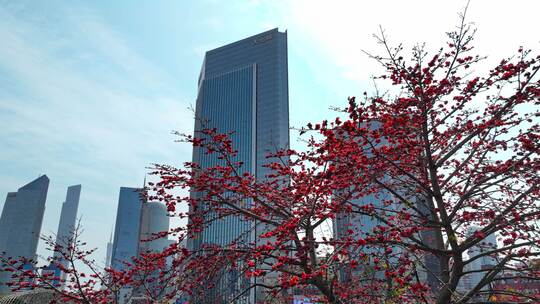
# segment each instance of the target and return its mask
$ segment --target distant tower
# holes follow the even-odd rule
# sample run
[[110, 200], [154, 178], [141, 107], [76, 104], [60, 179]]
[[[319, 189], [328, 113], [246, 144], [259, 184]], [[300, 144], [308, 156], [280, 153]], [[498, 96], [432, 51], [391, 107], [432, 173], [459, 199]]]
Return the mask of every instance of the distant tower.
[[[199, 77], [196, 110], [195, 132], [205, 128], [216, 128], [218, 132], [235, 132], [230, 138], [237, 152], [234, 161], [242, 161], [243, 165], [240, 169], [240, 173], [248, 172], [260, 180], [273, 171], [265, 165], [276, 160], [265, 157], [270, 153], [289, 147], [288, 71], [287, 64], [287, 33], [273, 29], [206, 52]], [[213, 221], [200, 233], [188, 240], [188, 249], [197, 250], [203, 245], [214, 244], [224, 246], [233, 242], [244, 243], [257, 242], [258, 237], [266, 228], [251, 221], [244, 220], [239, 217], [228, 217], [223, 219]], [[245, 288], [241, 274], [225, 269], [225, 274], [218, 283], [214, 291], [216, 295], [205, 295], [204, 303], [218, 301], [217, 297], [226, 303]], [[204, 169], [221, 163], [217, 155], [204, 153], [199, 147], [194, 147], [192, 160]], [[255, 302], [256, 288], [252, 288], [249, 295], [237, 301]], [[194, 301], [201, 304], [204, 299], [199, 299]], [[200, 195], [192, 192], [193, 197]], [[197, 209], [190, 212], [196, 213]]]
[[62, 243], [73, 238], [75, 228], [77, 219], [77, 214], [81, 189], [81, 185], [75, 185], [68, 187], [65, 201], [62, 205], [61, 215], [58, 228], [57, 237], [56, 243], [62, 245], [66, 245]]
[[[373, 229], [382, 224], [380, 220], [373, 216], [359, 213], [347, 212], [339, 212], [332, 221], [333, 237], [338, 240], [347, 238], [364, 239], [373, 234]], [[375, 208], [384, 208], [384, 202], [392, 199], [391, 193], [383, 189], [379, 189], [375, 192], [355, 199], [347, 199], [346, 201], [355, 206], [372, 206]], [[381, 279], [384, 275], [384, 271], [367, 270], [363, 267], [354, 268], [341, 266], [339, 270], [339, 280], [343, 283], [357, 280], [358, 276], [363, 272], [372, 272], [374, 278]], [[365, 247], [361, 249], [350, 247], [346, 248], [351, 256], [358, 256], [362, 253], [367, 255], [371, 259], [376, 254], [380, 255], [383, 249], [376, 247]], [[373, 157], [373, 149], [388, 145], [388, 141], [383, 139], [378, 143], [374, 143], [374, 148], [366, 144], [363, 149], [366, 157]], [[343, 205], [343, 197], [348, 195], [349, 189], [345, 188], [334, 192], [332, 200]], [[380, 123], [376, 121], [365, 122], [364, 127], [374, 131], [380, 128]], [[352, 137], [345, 134], [335, 133], [335, 135], [346, 140]], [[373, 268], [372, 260], [366, 260], [365, 263], [367, 268]], [[390, 179], [386, 176], [381, 179], [384, 181]], [[359, 138], [358, 142], [363, 142]], [[358, 195], [358, 193], [353, 194]]]
[[[72, 244], [76, 224], [79, 201], [81, 189], [81, 185], [75, 185], [68, 187], [65, 201], [62, 205], [61, 213], [56, 240], [56, 244], [62, 248], [67, 248]], [[59, 263], [64, 267], [68, 267], [68, 261], [62, 259], [62, 255], [61, 252], [54, 252], [54, 260]], [[60, 269], [55, 265], [50, 265], [50, 270], [54, 271], [56, 277], [60, 277], [63, 281], [65, 278], [65, 273], [62, 273]]]
[[105, 267], [111, 267], [112, 254], [113, 250], [112, 229], [111, 232], [109, 240], [107, 244], [107, 249], [105, 263]]
[[126, 267], [123, 262], [131, 262], [132, 257], [138, 256], [140, 235], [140, 226], [142, 206], [143, 201], [141, 195], [142, 188], [135, 188], [121, 187], [119, 197], [112, 253], [111, 264], [112, 268], [118, 270], [122, 270]]
[[[333, 221], [333, 238], [338, 239], [350, 238], [365, 239], [373, 234], [374, 228], [380, 225], [385, 226], [384, 222], [371, 215], [349, 212], [339, 212]], [[392, 184], [393, 190], [402, 197], [407, 199], [415, 207], [408, 209], [408, 212], [420, 212], [419, 217], [427, 220], [434, 218], [427, 200], [409, 189], [404, 176], [391, 176], [383, 173], [379, 178], [379, 182]], [[371, 206], [377, 210], [396, 210], [400, 204], [391, 204], [385, 205], [385, 202], [399, 201], [396, 196], [389, 191], [373, 183], [369, 188], [377, 190], [370, 194], [366, 194], [359, 198], [346, 200], [352, 205], [359, 206]], [[420, 280], [428, 285], [435, 292], [440, 286], [440, 270], [441, 266], [439, 257], [433, 254], [426, 254], [417, 268]], [[379, 141], [371, 140], [369, 144], [363, 142], [363, 138], [359, 137], [359, 141], [364, 145], [363, 149], [366, 157], [374, 157], [374, 152], [383, 147], [391, 145], [388, 139], [383, 137], [377, 137]], [[366, 273], [366, 269], [361, 267], [354, 268], [342, 266], [339, 270], [339, 280], [344, 283], [356, 279], [362, 272]], [[437, 249], [437, 235], [433, 229], [425, 229], [416, 236], [421, 239], [425, 246]], [[383, 247], [367, 246], [360, 250], [351, 246], [348, 249], [350, 256], [366, 254], [369, 259], [377, 253], [382, 254]], [[375, 120], [365, 122], [362, 126], [367, 128], [366, 134], [371, 137], [371, 131], [375, 132], [381, 129], [381, 123]], [[339, 201], [349, 190], [343, 189], [334, 193], [333, 200]], [[397, 254], [402, 250], [397, 246], [393, 246], [394, 257], [389, 260], [390, 263], [398, 263]], [[384, 279], [384, 270], [372, 272], [375, 279]], [[367, 267], [372, 267], [372, 264], [366, 263]], [[347, 136], [337, 133], [338, 136]]]
[[[46, 199], [49, 183], [49, 179], [46, 175], [42, 175], [35, 180], [22, 187], [16, 192], [8, 193], [4, 207], [0, 219], [0, 253], [5, 252], [5, 257], [23, 257], [29, 259], [35, 260], [37, 247], [41, 229]], [[10, 288], [4, 284], [9, 280], [10, 273], [0, 273], [0, 294], [10, 292]]]

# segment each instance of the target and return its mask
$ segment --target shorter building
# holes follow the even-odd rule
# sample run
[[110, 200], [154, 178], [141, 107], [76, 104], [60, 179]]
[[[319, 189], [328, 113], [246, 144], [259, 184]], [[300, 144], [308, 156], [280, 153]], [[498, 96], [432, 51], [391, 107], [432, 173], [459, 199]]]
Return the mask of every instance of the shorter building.
[[[143, 196], [143, 188], [135, 188], [121, 187], [119, 197], [115, 229], [114, 230], [114, 239], [110, 261], [110, 266], [114, 269], [120, 271], [128, 269], [134, 258], [139, 257], [141, 253], [148, 252], [156, 252], [161, 251], [171, 244], [166, 235], [159, 237], [155, 237], [158, 233], [168, 231], [169, 227], [169, 219], [167, 209], [164, 204], [156, 202], [146, 202]], [[133, 290], [131, 286], [126, 286], [120, 292], [120, 303], [127, 303], [129, 299], [141, 299], [144, 295], [141, 290]]]
[[142, 252], [156, 252], [161, 251], [171, 244], [166, 235], [156, 238], [157, 233], [168, 232], [169, 228], [169, 219], [167, 209], [164, 204], [157, 202], [145, 202], [141, 193], [142, 189], [122, 187], [120, 193], [114, 237], [114, 242], [112, 246], [111, 263], [112, 268], [119, 270], [124, 270], [126, 262], [130, 263], [134, 257], [138, 257]]
[[[146, 253], [152, 253], [161, 252], [171, 244], [167, 237], [168, 234], [163, 235], [164, 233], [169, 231], [169, 221], [168, 212], [165, 204], [157, 202], [147, 202], [143, 204], [141, 218], [139, 244], [139, 255]], [[159, 295], [164, 293], [164, 286], [161, 286], [159, 279], [159, 270], [156, 270], [145, 279], [152, 282], [148, 283], [150, 291], [153, 292], [155, 297], [159, 299]], [[145, 299], [145, 293], [141, 291], [138, 291], [134, 294], [139, 298]], [[167, 266], [172, 263], [172, 256], [171, 259], [166, 261]]]

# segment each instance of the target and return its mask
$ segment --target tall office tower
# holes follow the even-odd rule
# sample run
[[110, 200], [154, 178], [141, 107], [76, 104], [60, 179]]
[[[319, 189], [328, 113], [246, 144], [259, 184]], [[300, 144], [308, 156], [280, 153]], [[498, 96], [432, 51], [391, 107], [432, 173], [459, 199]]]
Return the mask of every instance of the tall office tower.
[[[62, 205], [61, 213], [56, 240], [56, 244], [61, 248], [68, 248], [71, 244], [74, 234], [76, 226], [77, 214], [81, 189], [81, 185], [75, 185], [68, 187], [65, 201]], [[57, 265], [50, 265], [48, 270], [53, 272], [55, 277], [60, 277], [63, 281], [65, 278], [65, 273], [63, 273]], [[69, 262], [63, 259], [61, 252], [54, 252], [54, 260], [65, 268]]]
[[[111, 261], [111, 267], [116, 270], [121, 271], [128, 269], [126, 263], [131, 263], [133, 258], [137, 257], [139, 252], [140, 232], [140, 228], [143, 202], [142, 193], [143, 188], [137, 188], [121, 187], [120, 189], [117, 213], [114, 236], [114, 240]], [[133, 288], [130, 286], [125, 286], [118, 292], [118, 299], [119, 303], [128, 303], [129, 298], [133, 295]]]
[[[261, 180], [271, 171], [263, 165], [273, 161], [266, 158], [267, 154], [289, 146], [288, 80], [287, 59], [287, 34], [275, 29], [208, 51], [205, 56], [199, 78], [196, 111], [195, 131], [204, 128], [215, 128], [220, 132], [235, 132], [231, 137], [234, 148], [239, 150], [235, 160], [243, 162], [241, 172], [250, 172]], [[264, 227], [254, 228], [260, 230], [252, 234], [253, 223], [236, 218], [229, 217], [211, 223], [198, 235], [188, 241], [188, 247], [195, 250], [204, 244], [228, 245], [234, 240], [242, 242], [255, 242], [258, 234]], [[238, 291], [240, 281], [234, 273], [229, 270], [218, 285], [221, 301], [226, 302]], [[221, 163], [216, 154], [205, 154], [195, 147], [193, 151], [193, 161], [203, 168], [214, 166]], [[255, 302], [254, 295], [250, 297], [244, 301]], [[214, 302], [218, 299], [207, 299]], [[196, 197], [197, 193], [191, 193]]]
[[[4, 207], [0, 219], [0, 253], [5, 252], [4, 256], [13, 258], [22, 257], [29, 259], [35, 260], [37, 247], [41, 229], [47, 193], [49, 184], [49, 178], [45, 175], [42, 176], [22, 187], [16, 192], [8, 193]], [[9, 281], [11, 273], [2, 272], [0, 275], [0, 294], [10, 292], [9, 288], [5, 283]]]
[[131, 262], [133, 257], [137, 257], [139, 249], [141, 214], [143, 201], [141, 194], [142, 188], [137, 188], [121, 187], [120, 190], [115, 229], [111, 263], [112, 268], [119, 270], [124, 270], [125, 266], [124, 262]]

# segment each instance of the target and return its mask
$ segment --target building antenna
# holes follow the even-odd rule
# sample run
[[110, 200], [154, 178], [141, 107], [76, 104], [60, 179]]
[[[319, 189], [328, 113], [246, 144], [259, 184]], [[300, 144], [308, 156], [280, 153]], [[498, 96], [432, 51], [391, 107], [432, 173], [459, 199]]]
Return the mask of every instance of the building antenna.
[[146, 179], [147, 175], [145, 172], [144, 176], [143, 185], [142, 193], [143, 197], [143, 203], [146, 203], [147, 201], [147, 194], [148, 196], [146, 185]]

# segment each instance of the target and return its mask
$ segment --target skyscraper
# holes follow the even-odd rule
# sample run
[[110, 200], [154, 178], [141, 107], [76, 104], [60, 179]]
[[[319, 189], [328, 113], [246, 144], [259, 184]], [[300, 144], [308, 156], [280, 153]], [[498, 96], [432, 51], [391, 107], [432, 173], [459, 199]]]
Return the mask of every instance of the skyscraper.
[[[116, 270], [121, 271], [128, 269], [126, 263], [131, 263], [133, 258], [137, 257], [139, 252], [140, 232], [141, 216], [143, 201], [141, 188], [137, 188], [121, 187], [119, 195], [117, 214], [115, 227], [113, 249], [112, 247], [111, 267]], [[130, 286], [124, 286], [119, 292], [118, 299], [119, 303], [127, 303], [129, 298], [132, 296], [133, 288]]]
[[143, 201], [141, 195], [142, 188], [137, 188], [121, 187], [120, 189], [117, 213], [111, 263], [112, 268], [118, 270], [122, 270], [126, 268], [124, 262], [131, 262], [133, 257], [138, 256], [140, 236], [140, 228], [142, 205]]
[[72, 238], [76, 223], [77, 218], [77, 214], [81, 189], [81, 185], [75, 185], [68, 187], [65, 201], [62, 205], [61, 214], [58, 228], [57, 237], [56, 243], [61, 245], [64, 240]]
[[[67, 249], [71, 244], [74, 233], [76, 227], [77, 213], [81, 189], [81, 185], [74, 185], [69, 187], [68, 187], [65, 201], [62, 206], [58, 229], [56, 237], [56, 243], [59, 247], [57, 248], [63, 248]], [[62, 280], [65, 279], [65, 273], [63, 273], [57, 265], [51, 264], [48, 270], [52, 272], [55, 277], [60, 277]], [[68, 266], [68, 261], [63, 260], [61, 252], [54, 252], [54, 259], [56, 263], [60, 263], [64, 267]]]
[[[49, 180], [46, 175], [42, 175], [33, 181], [22, 187], [16, 192], [8, 193], [4, 207], [0, 219], [0, 253], [4, 251], [6, 257], [11, 257], [15, 258], [20, 257], [35, 260], [37, 247], [41, 229], [47, 193], [49, 184]], [[0, 275], [0, 293], [4, 293], [9, 292], [9, 287], [4, 284], [9, 280], [10, 274], [3, 272]]]
[[[116, 270], [122, 271], [127, 269], [126, 263], [131, 263], [133, 258], [138, 258], [140, 253], [152, 251], [154, 252], [161, 251], [170, 244], [169, 240], [165, 237], [146, 242], [153, 234], [164, 231], [168, 231], [169, 227], [169, 219], [166, 207], [162, 204], [157, 202], [146, 202], [142, 196], [143, 188], [135, 188], [121, 187], [119, 197], [116, 222], [111, 253], [109, 255], [109, 245], [107, 245], [107, 253], [106, 264], [110, 263], [111, 267]], [[132, 296], [137, 297], [144, 296], [145, 291], [140, 289], [136, 290], [131, 286], [124, 286], [119, 293], [119, 299], [120, 303], [125, 303]]]
[[[272, 161], [266, 158], [267, 154], [289, 146], [288, 80], [287, 59], [287, 34], [275, 29], [208, 51], [205, 56], [199, 78], [196, 111], [195, 131], [205, 128], [215, 128], [220, 132], [234, 132], [231, 138], [234, 147], [238, 152], [235, 160], [244, 162], [239, 173], [250, 172], [260, 180], [271, 171], [263, 166]], [[227, 245], [236, 240], [247, 242], [253, 242], [259, 232], [253, 232], [254, 224], [234, 217], [228, 217], [211, 223], [196, 237], [188, 241], [188, 248], [197, 249], [203, 244]], [[203, 168], [213, 167], [221, 162], [215, 154], [205, 154], [195, 147], [193, 151], [193, 161]], [[226, 286], [220, 296], [224, 302], [236, 292], [234, 286]], [[228, 281], [235, 286], [238, 282], [230, 272], [222, 281]], [[197, 192], [190, 195], [196, 196]]]

